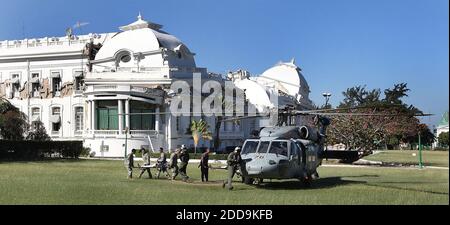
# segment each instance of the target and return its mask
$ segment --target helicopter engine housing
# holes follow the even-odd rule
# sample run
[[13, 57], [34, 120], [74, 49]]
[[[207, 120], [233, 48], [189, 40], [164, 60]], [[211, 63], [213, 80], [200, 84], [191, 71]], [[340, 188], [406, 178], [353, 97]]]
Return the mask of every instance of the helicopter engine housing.
[[319, 137], [318, 132], [316, 128], [314, 128], [307, 126], [303, 126], [299, 128], [300, 138], [313, 141], [315, 142], [319, 140]]

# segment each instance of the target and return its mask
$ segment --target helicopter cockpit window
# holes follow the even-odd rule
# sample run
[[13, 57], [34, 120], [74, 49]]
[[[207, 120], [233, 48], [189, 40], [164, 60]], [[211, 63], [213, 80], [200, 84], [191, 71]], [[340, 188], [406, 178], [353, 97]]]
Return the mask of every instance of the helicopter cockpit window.
[[258, 149], [258, 153], [267, 153], [268, 148], [270, 143], [269, 141], [262, 141], [260, 144]]
[[283, 141], [272, 141], [272, 143], [269, 150], [269, 153], [273, 153], [275, 154], [287, 156], [288, 154], [287, 142]]
[[257, 149], [259, 142], [260, 141], [247, 141], [244, 146], [242, 150], [241, 154], [244, 154], [255, 153]]

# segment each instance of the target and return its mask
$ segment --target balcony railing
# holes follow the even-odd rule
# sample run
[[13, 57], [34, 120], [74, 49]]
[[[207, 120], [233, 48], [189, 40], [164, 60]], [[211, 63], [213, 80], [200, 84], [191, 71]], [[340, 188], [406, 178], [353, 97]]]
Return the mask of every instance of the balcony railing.
[[93, 85], [93, 90], [104, 90], [113, 89], [113, 90], [117, 88], [117, 86], [115, 85], [95, 85], [94, 87]]
[[157, 136], [159, 132], [155, 130], [131, 130], [130, 133], [131, 136], [143, 137], [152, 136], [150, 137], [154, 136]]
[[5, 48], [26, 48], [31, 47], [48, 46], [67, 45], [84, 44], [89, 42], [90, 40], [89, 36], [83, 35], [82, 37], [78, 37], [75, 39], [67, 39], [67, 37], [60, 37], [46, 38], [34, 39], [12, 40], [0, 41], [0, 49]]
[[[158, 131], [154, 130], [131, 130], [130, 129], [129, 134], [131, 137], [148, 137], [146, 136], [154, 137], [158, 135], [159, 133]], [[113, 136], [113, 137], [120, 134], [119, 130], [94, 130], [93, 132], [94, 135], [103, 136]], [[86, 133], [88, 134], [91, 133], [92, 135], [92, 132], [87, 131]], [[125, 131], [123, 131], [122, 134], [125, 135]]]
[[[159, 73], [164, 71], [192, 73], [196, 72], [200, 73], [202, 72], [206, 72], [206, 68], [190, 67], [139, 67], [135, 66], [137, 67], [119, 67], [115, 68], [111, 67], [104, 67], [104, 72], [134, 72], [138, 73], [143, 72], [143, 73], [148, 72], [157, 72]], [[96, 73], [100, 73], [102, 72], [98, 72]]]
[[101, 135], [112, 136], [117, 135], [119, 134], [119, 130], [94, 130], [94, 135]]

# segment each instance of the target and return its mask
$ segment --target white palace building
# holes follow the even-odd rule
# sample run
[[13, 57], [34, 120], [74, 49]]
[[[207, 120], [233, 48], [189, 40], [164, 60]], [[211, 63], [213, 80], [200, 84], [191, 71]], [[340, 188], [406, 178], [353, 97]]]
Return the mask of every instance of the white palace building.
[[[214, 73], [208, 73], [206, 68], [200, 68], [196, 66], [194, 55], [185, 44], [175, 37], [161, 30], [161, 25], [145, 21], [139, 14], [138, 20], [128, 25], [120, 27], [118, 32], [74, 36], [70, 33], [63, 37], [49, 37], [34, 39], [0, 41], [0, 97], [9, 101], [27, 115], [31, 125], [40, 120], [53, 140], [84, 140], [84, 147], [89, 147], [96, 157], [123, 157], [125, 148], [129, 149], [144, 147], [154, 149], [161, 147], [165, 149], [173, 149], [183, 144], [193, 147], [193, 140], [185, 133], [193, 117], [175, 117], [168, 113], [170, 101], [169, 94], [171, 84], [176, 80], [185, 80], [190, 83], [194, 74], [200, 75], [203, 81], [212, 80], [223, 81], [232, 80], [237, 87], [244, 90], [249, 103], [261, 106], [270, 105], [268, 94], [276, 88], [284, 99], [283, 104], [292, 105], [296, 108], [311, 108], [312, 104], [308, 96], [310, 91], [307, 83], [294, 61], [286, 63], [279, 63], [257, 77], [250, 77], [248, 72], [242, 70], [222, 76]], [[238, 125], [232, 121], [221, 124], [221, 147], [241, 145], [253, 130], [261, 128], [258, 119], [244, 120]], [[216, 117], [207, 117], [212, 133]], [[212, 147], [212, 141], [202, 141], [198, 147]]]

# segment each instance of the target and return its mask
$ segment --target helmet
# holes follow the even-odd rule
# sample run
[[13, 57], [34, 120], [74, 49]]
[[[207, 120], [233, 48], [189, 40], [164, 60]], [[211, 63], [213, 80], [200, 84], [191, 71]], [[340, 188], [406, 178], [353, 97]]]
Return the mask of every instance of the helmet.
[[233, 150], [237, 151], [241, 151], [241, 148], [239, 147], [237, 147]]

